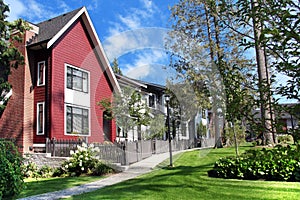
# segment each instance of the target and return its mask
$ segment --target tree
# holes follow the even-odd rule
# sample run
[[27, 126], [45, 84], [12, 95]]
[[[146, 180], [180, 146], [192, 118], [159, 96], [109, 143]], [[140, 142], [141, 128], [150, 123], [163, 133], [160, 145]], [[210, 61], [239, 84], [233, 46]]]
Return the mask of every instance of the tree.
[[11, 67], [17, 68], [20, 65], [24, 63], [24, 57], [21, 52], [13, 45], [23, 40], [23, 36], [24, 32], [30, 28], [24, 21], [20, 19], [13, 22], [8, 22], [7, 19], [8, 15], [7, 14], [10, 10], [8, 6], [1, 0], [0, 1], [0, 58], [0, 102], [4, 102], [0, 106], [0, 116], [5, 108], [6, 99], [3, 97], [8, 93], [12, 86], [8, 82], [8, 77], [11, 71]]
[[117, 74], [122, 75], [122, 72], [120, 68], [119, 69], [119, 65], [118, 62], [116, 58], [115, 57], [112, 64], [112, 68], [113, 72]]
[[[204, 84], [209, 92], [203, 94], [211, 97], [215, 124], [216, 142], [219, 141], [219, 123], [219, 115], [224, 116], [226, 113], [227, 119], [233, 121], [249, 114], [249, 106], [255, 98], [251, 98], [252, 88], [247, 77], [252, 68], [251, 62], [244, 56], [244, 49], [239, 46], [238, 42], [242, 37], [237, 33], [231, 29], [226, 27], [221, 19], [220, 14], [222, 10], [221, 1], [208, 0], [181, 0], [179, 3], [172, 7], [173, 31], [170, 32], [170, 39], [167, 46], [173, 52], [173, 56], [177, 57], [172, 67], [194, 86], [195, 91], [205, 91], [199, 85]], [[243, 94], [247, 94], [246, 98]]]
[[124, 86], [122, 89], [122, 93], [118, 94], [114, 94], [113, 99], [102, 99], [98, 104], [102, 109], [106, 111], [108, 119], [115, 119], [117, 126], [121, 127], [126, 134], [136, 126], [138, 127], [138, 139], [141, 139], [142, 135], [141, 134], [141, 125], [149, 125], [150, 121], [150, 113], [149, 109], [146, 104], [142, 101], [142, 97], [140, 93], [132, 88]]

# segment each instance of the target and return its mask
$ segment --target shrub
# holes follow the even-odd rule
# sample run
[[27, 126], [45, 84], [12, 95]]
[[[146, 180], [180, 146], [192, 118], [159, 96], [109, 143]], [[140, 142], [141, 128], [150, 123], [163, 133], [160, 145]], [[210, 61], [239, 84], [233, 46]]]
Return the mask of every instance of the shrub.
[[30, 178], [28, 177], [34, 178], [38, 176], [37, 172], [38, 170], [37, 165], [35, 163], [31, 162], [26, 162], [28, 163], [24, 163], [22, 166], [23, 173], [25, 178]]
[[21, 192], [24, 187], [24, 176], [21, 168], [22, 158], [14, 144], [12, 142], [4, 141], [0, 141], [0, 194], [0, 199], [5, 198], [9, 198], [13, 197], [17, 195]]
[[222, 158], [216, 162], [213, 171], [209, 172], [209, 175], [217, 177], [228, 178], [251, 179], [263, 179], [267, 180], [290, 181], [300, 181], [300, 149], [298, 145], [296, 148], [292, 148], [289, 146], [285, 147], [281, 146], [277, 146], [273, 149], [251, 150], [246, 152], [237, 158], [233, 157]]
[[112, 168], [108, 167], [103, 163], [96, 157], [96, 152], [100, 149], [94, 147], [93, 145], [87, 146], [88, 145], [84, 144], [81, 146], [76, 147], [78, 148], [75, 152], [71, 151], [71, 153], [72, 157], [68, 160], [63, 163], [60, 169], [59, 169], [54, 173], [55, 175], [60, 173], [69, 175], [70, 176], [78, 176], [82, 174], [101, 175], [107, 172], [111, 172]]
[[281, 136], [277, 136], [278, 143], [285, 144], [293, 144], [294, 143], [293, 136], [291, 135], [279, 135]]
[[94, 176], [100, 176], [106, 174], [112, 173], [115, 171], [110, 167], [108, 166], [104, 163], [98, 160], [98, 162], [96, 162], [94, 167], [92, 168], [91, 173]]

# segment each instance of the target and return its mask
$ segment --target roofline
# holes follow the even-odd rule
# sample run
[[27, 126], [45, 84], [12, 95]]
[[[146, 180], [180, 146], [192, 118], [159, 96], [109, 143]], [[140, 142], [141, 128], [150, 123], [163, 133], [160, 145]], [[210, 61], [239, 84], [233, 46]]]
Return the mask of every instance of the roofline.
[[110, 80], [113, 84], [113, 90], [119, 93], [121, 90], [117, 80], [113, 72], [107, 57], [101, 43], [91, 20], [87, 11], [86, 7], [82, 7], [74, 17], [47, 43], [47, 49], [48, 49], [63, 35], [74, 22], [82, 16], [84, 16], [83, 21], [86, 26], [88, 32], [95, 47], [96, 52], [99, 57], [101, 63], [104, 65], [105, 71], [107, 71], [107, 74]]
[[122, 82], [123, 81], [124, 83], [128, 83], [132, 85], [134, 85], [140, 87], [147, 88], [147, 85], [143, 84], [139, 82], [124, 76], [117, 74], [114, 75], [120, 79], [118, 81]]

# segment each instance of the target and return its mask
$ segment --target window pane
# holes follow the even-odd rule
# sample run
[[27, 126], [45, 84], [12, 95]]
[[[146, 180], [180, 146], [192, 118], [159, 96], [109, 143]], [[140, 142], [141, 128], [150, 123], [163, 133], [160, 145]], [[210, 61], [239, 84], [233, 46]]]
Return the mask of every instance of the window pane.
[[44, 75], [45, 71], [44, 73], [45, 68], [45, 64], [46, 63], [42, 62], [38, 64], [38, 85], [43, 85], [44, 83]]
[[77, 90], [82, 91], [82, 86], [83, 88], [82, 83], [82, 78], [80, 77], [73, 76], [73, 89]]
[[43, 104], [38, 104], [37, 110], [38, 114], [37, 119], [37, 133], [39, 134], [43, 134], [44, 132], [44, 108]]
[[67, 133], [72, 133], [72, 108], [68, 106], [67, 109], [67, 119], [66, 119], [67, 121], [67, 125], [66, 130], [67, 128]]
[[67, 69], [67, 88], [83, 92], [88, 92], [88, 73], [81, 70], [75, 69], [71, 67], [68, 66]]
[[88, 92], [88, 74], [87, 73], [83, 73], [83, 92]]
[[67, 70], [67, 88], [72, 89], [72, 69], [68, 67]]

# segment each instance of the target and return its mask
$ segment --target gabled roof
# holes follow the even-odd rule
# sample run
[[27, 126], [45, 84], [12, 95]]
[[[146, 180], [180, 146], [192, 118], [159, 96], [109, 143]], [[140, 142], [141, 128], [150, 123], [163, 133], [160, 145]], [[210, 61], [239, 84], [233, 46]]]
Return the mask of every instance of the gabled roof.
[[66, 24], [71, 21], [71, 20], [83, 7], [77, 9], [72, 11], [53, 18], [36, 24], [39, 28], [39, 32], [37, 36], [33, 39], [29, 45], [34, 45], [34, 44], [48, 41], [54, 37], [59, 31], [61, 31]]
[[96, 55], [100, 62], [104, 68], [103, 70], [106, 71], [109, 78], [116, 92], [120, 92], [120, 88], [117, 80], [113, 72], [109, 62], [97, 34], [85, 7], [80, 8], [72, 11], [51, 19], [42, 22], [35, 25], [39, 28], [39, 32], [26, 46], [33, 46], [36, 44], [46, 43], [46, 48], [48, 49], [52, 47], [52, 46], [78, 19], [82, 20], [90, 37], [93, 44], [95, 48]]

